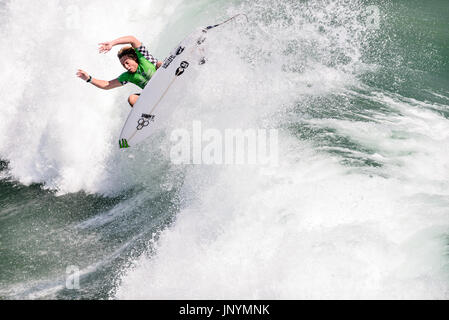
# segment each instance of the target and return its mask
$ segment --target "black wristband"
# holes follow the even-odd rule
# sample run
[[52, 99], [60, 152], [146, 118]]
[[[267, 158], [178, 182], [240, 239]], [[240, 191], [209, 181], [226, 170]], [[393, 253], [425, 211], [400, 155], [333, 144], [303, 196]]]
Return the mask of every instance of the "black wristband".
[[89, 83], [90, 83], [92, 79], [92, 75], [91, 77], [90, 75], [88, 80], [85, 81]]

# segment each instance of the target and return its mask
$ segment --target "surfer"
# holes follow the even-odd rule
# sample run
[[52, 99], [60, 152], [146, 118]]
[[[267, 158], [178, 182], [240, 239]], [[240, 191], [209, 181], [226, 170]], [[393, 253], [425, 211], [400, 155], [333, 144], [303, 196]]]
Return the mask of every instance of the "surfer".
[[[108, 81], [94, 78], [84, 71], [79, 69], [77, 73], [78, 77], [88, 82], [101, 89], [107, 90], [123, 86], [124, 85], [129, 82], [133, 83], [143, 89], [147, 84], [158, 68], [162, 65], [162, 61], [159, 61], [151, 55], [143, 43], [133, 36], [124, 36], [109, 42], [100, 43], [99, 53], [107, 53], [116, 45], [128, 44], [132, 45], [121, 48], [117, 55], [122, 65], [127, 71], [121, 74], [118, 78]], [[131, 107], [136, 103], [140, 93], [136, 93], [129, 96], [128, 101]]]

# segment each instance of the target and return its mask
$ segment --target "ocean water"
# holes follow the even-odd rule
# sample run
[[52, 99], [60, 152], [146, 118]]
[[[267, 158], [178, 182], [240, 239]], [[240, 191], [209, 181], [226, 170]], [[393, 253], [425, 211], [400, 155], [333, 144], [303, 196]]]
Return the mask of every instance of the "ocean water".
[[[449, 21], [449, 1], [273, 0], [214, 1], [210, 0], [133, 1], [126, 5], [101, 0], [37, 1], [0, 0], [1, 79], [0, 126], [0, 299], [432, 299], [447, 299], [449, 295]], [[79, 67], [100, 79], [113, 79], [123, 71], [115, 56], [118, 46], [105, 56], [97, 54], [97, 44], [129, 33], [141, 39], [158, 59], [163, 60], [171, 49], [195, 28], [220, 22], [237, 13], [246, 13], [248, 21], [242, 17], [209, 32], [205, 69], [187, 86], [164, 130], [136, 148], [118, 150], [117, 137], [128, 113], [127, 96], [139, 89], [130, 85], [110, 91], [101, 91], [80, 81], [74, 74]], [[191, 128], [193, 121], [201, 121], [203, 127], [219, 129], [234, 128], [278, 129], [279, 165], [174, 165], [169, 158], [171, 129]], [[79, 270], [79, 287], [66, 286], [73, 269]]]

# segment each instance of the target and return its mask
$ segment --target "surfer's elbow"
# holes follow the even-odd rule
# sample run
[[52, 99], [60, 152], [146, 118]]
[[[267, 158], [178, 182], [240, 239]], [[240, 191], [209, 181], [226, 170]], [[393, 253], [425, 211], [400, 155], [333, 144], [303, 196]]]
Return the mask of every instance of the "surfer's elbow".
[[115, 80], [107, 81], [106, 82], [102, 88], [102, 89], [106, 90], [110, 90], [111, 89], [116, 88], [122, 85], [117, 79], [113, 79]]
[[105, 90], [109, 90], [110, 88], [109, 84], [110, 83], [107, 82], [103, 83], [99, 86], [97, 86], [101, 89]]
[[141, 43], [136, 37], [132, 36], [128, 36], [129, 40], [129, 42], [132, 46], [134, 48], [138, 48], [142, 45]]

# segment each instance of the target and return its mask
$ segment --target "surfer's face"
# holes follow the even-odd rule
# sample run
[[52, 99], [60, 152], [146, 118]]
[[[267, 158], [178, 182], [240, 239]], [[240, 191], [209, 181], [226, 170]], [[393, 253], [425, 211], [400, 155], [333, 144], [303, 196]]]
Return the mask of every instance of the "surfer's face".
[[128, 56], [123, 56], [120, 60], [121, 63], [124, 68], [128, 71], [132, 73], [134, 73], [136, 72], [138, 67], [138, 63], [133, 59]]

